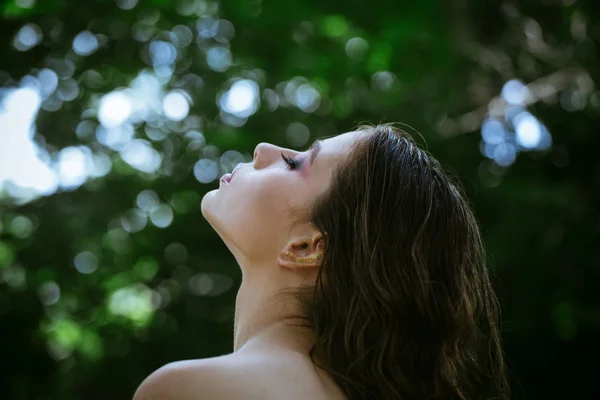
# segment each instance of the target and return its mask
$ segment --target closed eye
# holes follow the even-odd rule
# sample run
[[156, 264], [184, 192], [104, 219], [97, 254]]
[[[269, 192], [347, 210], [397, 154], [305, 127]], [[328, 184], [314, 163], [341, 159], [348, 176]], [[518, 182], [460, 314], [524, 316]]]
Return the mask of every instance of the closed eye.
[[281, 153], [281, 155], [283, 159], [286, 163], [288, 167], [288, 169], [292, 170], [296, 170], [297, 169], [301, 166], [301, 162], [294, 159], [290, 157], [285, 155], [286, 154]]

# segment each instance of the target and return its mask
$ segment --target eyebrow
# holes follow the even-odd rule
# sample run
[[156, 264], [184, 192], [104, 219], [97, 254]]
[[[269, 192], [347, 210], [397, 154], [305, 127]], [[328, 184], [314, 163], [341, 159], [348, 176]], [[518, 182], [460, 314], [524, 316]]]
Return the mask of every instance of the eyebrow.
[[321, 149], [321, 146], [322, 140], [317, 140], [313, 142], [314, 143], [310, 146], [309, 151], [311, 152], [310, 157], [310, 165], [312, 168], [312, 165], [314, 161]]

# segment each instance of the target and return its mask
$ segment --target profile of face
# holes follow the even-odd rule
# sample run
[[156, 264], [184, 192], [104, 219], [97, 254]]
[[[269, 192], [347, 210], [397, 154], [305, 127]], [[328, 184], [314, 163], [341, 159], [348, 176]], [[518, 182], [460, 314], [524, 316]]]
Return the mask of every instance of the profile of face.
[[322, 245], [323, 235], [308, 221], [300, 221], [296, 210], [308, 207], [318, 195], [324, 192], [328, 187], [337, 164], [348, 156], [353, 144], [363, 136], [366, 132], [348, 132], [328, 139], [316, 141], [307, 151], [300, 152], [261, 142], [255, 149], [253, 162], [238, 165], [229, 182], [220, 181], [220, 188], [209, 192], [203, 198], [201, 206], [202, 214], [219, 235], [235, 257], [244, 272], [245, 266], [271, 264], [281, 259], [281, 255], [291, 251], [295, 254], [310, 256], [315, 249]]

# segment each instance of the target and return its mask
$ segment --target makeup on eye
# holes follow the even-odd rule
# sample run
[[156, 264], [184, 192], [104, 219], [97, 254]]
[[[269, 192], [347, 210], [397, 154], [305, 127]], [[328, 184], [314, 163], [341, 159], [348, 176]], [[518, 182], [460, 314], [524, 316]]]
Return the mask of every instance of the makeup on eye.
[[322, 139], [317, 139], [319, 140], [315, 140], [308, 150], [309, 156], [300, 159], [292, 158], [281, 153], [282, 157], [288, 166], [288, 169], [294, 170], [302, 167], [306, 159], [309, 158], [311, 167], [314, 161], [321, 149]]
[[293, 170], [295, 170], [301, 167], [302, 167], [304, 160], [298, 160], [294, 158], [287, 156], [282, 152], [281, 155], [283, 159], [287, 165], [288, 169]]

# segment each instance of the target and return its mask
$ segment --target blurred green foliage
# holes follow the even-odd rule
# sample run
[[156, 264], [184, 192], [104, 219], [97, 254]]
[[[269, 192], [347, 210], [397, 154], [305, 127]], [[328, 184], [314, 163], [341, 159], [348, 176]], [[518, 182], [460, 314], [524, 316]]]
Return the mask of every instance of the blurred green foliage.
[[595, 2], [572, 0], [521, 1], [427, 0], [416, 2], [317, 1], [93, 0], [84, 2], [13, 0], [1, 2], [0, 131], [0, 397], [10, 399], [89, 399], [128, 398], [151, 371], [171, 361], [231, 353], [234, 304], [240, 274], [233, 258], [198, 210], [202, 196], [239, 162], [250, 161], [254, 146], [262, 140], [301, 150], [317, 137], [343, 133], [361, 122], [400, 121], [419, 129], [415, 137], [463, 182], [482, 226], [503, 309], [503, 329], [516, 399], [597, 398], [600, 321], [600, 267], [596, 258], [600, 245], [600, 141], [597, 131], [600, 106], [598, 51], [600, 22]]

